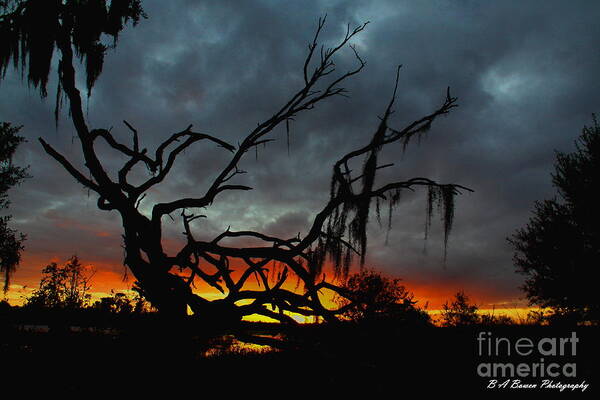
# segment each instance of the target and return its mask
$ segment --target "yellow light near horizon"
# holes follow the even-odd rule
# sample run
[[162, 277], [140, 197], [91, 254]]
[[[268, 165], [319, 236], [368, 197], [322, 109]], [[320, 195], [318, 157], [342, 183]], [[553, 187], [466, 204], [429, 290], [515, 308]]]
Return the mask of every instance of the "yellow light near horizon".
[[[122, 274], [109, 270], [104, 270], [105, 264], [99, 264], [97, 268], [93, 264], [89, 264], [85, 267], [96, 271], [92, 281], [92, 287], [90, 305], [102, 298], [112, 296], [111, 287], [115, 293], [125, 293], [129, 295], [136, 295], [131, 289], [131, 283], [124, 282]], [[424, 309], [434, 320], [439, 318], [442, 303], [451, 297], [450, 293], [454, 290], [444, 286], [426, 285], [404, 282], [409, 290], [414, 293], [418, 302], [417, 306], [430, 304], [435, 308]], [[498, 308], [492, 308], [491, 302], [485, 304], [485, 308], [479, 310], [480, 314], [506, 315], [516, 322], [521, 322], [525, 321], [530, 311], [540, 311], [536, 307], [526, 307], [521, 300], [497, 302]], [[4, 295], [4, 299], [14, 306], [22, 306], [25, 300], [38, 286], [37, 281], [31, 283], [23, 284], [13, 283], [10, 290]], [[227, 297], [215, 289], [202, 282], [197, 282], [197, 288], [193, 291], [197, 294], [210, 301]], [[329, 290], [322, 290], [319, 295], [324, 306], [330, 310], [338, 307], [334, 298], [334, 293]], [[246, 321], [261, 322], [279, 322], [266, 316], [256, 315], [251, 315], [242, 318]], [[291, 276], [283, 287], [288, 290], [301, 294], [302, 290], [301, 286], [297, 288], [295, 279]], [[287, 313], [299, 323], [315, 323], [315, 317]], [[255, 279], [249, 279], [244, 286], [244, 289], [255, 290], [264, 290]], [[483, 292], [477, 290], [471, 300], [485, 299]], [[52, 261], [61, 262], [57, 257]], [[235, 272], [234, 278], [241, 272]], [[191, 309], [187, 312], [191, 315]]]
[[[516, 323], [523, 323], [527, 322], [527, 317], [530, 312], [534, 311], [538, 312], [543, 310], [538, 307], [515, 307], [511, 308], [496, 308], [478, 309], [477, 314], [481, 315], [506, 316], [512, 319]], [[440, 325], [441, 321], [442, 309], [437, 309], [433, 310], [426, 310], [436, 325]]]

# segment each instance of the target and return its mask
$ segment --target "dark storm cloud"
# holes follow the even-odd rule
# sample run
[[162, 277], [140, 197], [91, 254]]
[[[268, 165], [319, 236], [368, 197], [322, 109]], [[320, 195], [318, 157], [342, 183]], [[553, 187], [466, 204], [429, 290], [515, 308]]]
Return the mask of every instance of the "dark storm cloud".
[[[311, 217], [326, 202], [332, 162], [345, 153], [368, 141], [391, 94], [396, 64], [403, 64], [395, 116], [391, 124], [399, 127], [439, 106], [449, 84], [461, 107], [439, 120], [421, 144], [411, 144], [405, 154], [398, 145], [385, 151], [384, 158], [397, 164], [382, 174], [381, 180], [419, 176], [462, 184], [476, 190], [458, 199], [455, 223], [444, 268], [442, 234], [436, 224], [423, 252], [424, 197], [418, 194], [406, 196], [396, 213], [386, 247], [386, 231], [371, 223], [369, 264], [425, 284], [489, 288], [488, 301], [517, 297], [521, 278], [513, 272], [510, 248], [504, 239], [525, 223], [535, 200], [553, 196], [550, 180], [555, 149], [569, 151], [582, 126], [591, 122], [590, 113], [598, 111], [600, 98], [596, 74], [600, 66], [598, 13], [600, 5], [590, 2], [499, 2], [448, 1], [426, 2], [371, 1], [321, 1], [304, 2], [230, 1], [145, 2], [149, 18], [123, 34], [116, 51], [108, 55], [103, 72], [89, 102], [89, 121], [95, 126], [110, 127], [123, 142], [131, 139], [121, 123], [124, 118], [139, 128], [143, 145], [152, 150], [161, 140], [193, 123], [196, 130], [216, 135], [236, 144], [259, 122], [269, 118], [301, 84], [301, 68], [318, 16], [329, 13], [323, 40], [330, 46], [343, 35], [346, 23], [372, 22], [355, 42], [367, 65], [364, 72], [347, 83], [352, 98], [333, 98], [312, 111], [298, 116], [292, 127], [289, 157], [283, 126], [273, 134], [277, 141], [247, 157], [240, 167], [250, 172], [237, 180], [256, 188], [251, 192], [225, 194], [205, 213], [209, 218], [196, 222], [203, 238], [211, 238], [224, 229], [264, 229], [266, 233], [288, 235], [306, 231]], [[35, 138], [42, 135], [72, 159], [80, 161], [66, 112], [57, 132], [53, 129], [52, 101], [41, 102], [11, 72], [0, 88], [2, 119], [25, 125], [23, 132], [31, 141], [21, 148], [17, 161], [31, 164], [32, 179], [13, 191], [13, 213], [19, 229], [30, 234], [29, 252], [72, 252], [73, 246], [83, 258], [121, 260], [117, 215], [100, 212], [84, 190], [42, 152]], [[200, 194], [230, 157], [225, 150], [203, 143], [187, 151], [165, 185], [152, 191], [141, 207], [149, 207], [153, 202]], [[338, 71], [345, 72], [355, 64], [351, 51], [337, 58]], [[180, 222], [166, 222], [166, 232], [176, 241], [181, 231]], [[120, 159], [104, 150], [112, 168]]]

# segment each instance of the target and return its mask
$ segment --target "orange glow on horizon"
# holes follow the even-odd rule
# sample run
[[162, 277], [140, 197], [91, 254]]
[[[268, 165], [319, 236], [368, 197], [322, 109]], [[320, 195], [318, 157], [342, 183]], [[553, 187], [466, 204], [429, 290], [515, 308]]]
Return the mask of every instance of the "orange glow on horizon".
[[[523, 300], [515, 299], [495, 299], [490, 296], [488, 288], [478, 287], [461, 288], [452, 285], [415, 283], [404, 279], [401, 283], [414, 295], [414, 299], [418, 301], [417, 306], [425, 310], [434, 318], [441, 312], [442, 306], [446, 301], [451, 301], [457, 291], [464, 289], [471, 301], [477, 305], [483, 313], [494, 313], [494, 315], [507, 315], [518, 321], [525, 319], [529, 311], [536, 308], [529, 308]], [[79, 259], [92, 276], [90, 293], [92, 297], [91, 303], [103, 297], [111, 296], [111, 292], [120, 292], [131, 293], [131, 288], [135, 280], [132, 274], [126, 271], [123, 265], [108, 261], [100, 260], [95, 261]], [[11, 305], [22, 305], [26, 297], [39, 286], [42, 268], [52, 262], [63, 263], [67, 260], [55, 255], [39, 256], [25, 253], [22, 265], [13, 278], [11, 288], [4, 297]], [[211, 300], [225, 297], [217, 289], [197, 279], [195, 283], [194, 293]], [[283, 288], [296, 292], [302, 292], [302, 283], [298, 284], [295, 275], [290, 271]], [[326, 308], [332, 309], [337, 307], [333, 293], [329, 290], [324, 290], [320, 293], [323, 304]], [[258, 277], [251, 275], [244, 285], [244, 290], [263, 290], [264, 286]], [[236, 282], [244, 271], [238, 259], [238, 263], [232, 262], [230, 267], [236, 271], [231, 275]], [[243, 318], [249, 321], [274, 322], [270, 318], [258, 315], [253, 315]], [[315, 317], [307, 317], [299, 315], [292, 315], [299, 322], [313, 322]], [[327, 277], [334, 275], [331, 268], [324, 268]], [[266, 268], [271, 269], [273, 264], [268, 264]], [[268, 282], [273, 285], [273, 279]], [[97, 235], [104, 235], [102, 231]]]

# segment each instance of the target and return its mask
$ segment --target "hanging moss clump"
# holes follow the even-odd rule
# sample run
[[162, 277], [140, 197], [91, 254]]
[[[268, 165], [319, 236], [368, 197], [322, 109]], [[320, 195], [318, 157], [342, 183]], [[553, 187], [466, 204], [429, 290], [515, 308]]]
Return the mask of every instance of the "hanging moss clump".
[[[38, 90], [42, 98], [47, 97], [47, 87], [54, 50], [68, 39], [68, 45], [72, 47], [85, 68], [88, 98], [91, 94], [91, 90], [102, 71], [104, 56], [107, 50], [115, 47], [120, 33], [128, 21], [136, 25], [141, 17], [146, 17], [141, 6], [141, 0], [21, 0], [0, 3], [0, 73], [4, 78], [9, 66], [21, 72], [22, 79], [27, 73], [27, 82]], [[58, 118], [61, 102], [61, 93], [62, 87], [59, 82], [56, 100], [55, 118]], [[112, 45], [106, 45], [102, 43], [103, 34], [112, 37]]]

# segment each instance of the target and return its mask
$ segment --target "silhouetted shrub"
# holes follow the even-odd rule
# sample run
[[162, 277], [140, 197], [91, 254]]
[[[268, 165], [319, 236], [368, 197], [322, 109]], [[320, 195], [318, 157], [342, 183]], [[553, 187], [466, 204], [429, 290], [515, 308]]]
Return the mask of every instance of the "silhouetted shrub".
[[122, 315], [126, 315], [146, 313], [150, 311], [150, 306], [146, 300], [142, 296], [138, 294], [134, 297], [132, 297], [124, 293], [111, 291], [111, 296], [102, 298], [93, 304], [92, 308], [101, 312], [102, 313]]
[[402, 279], [385, 277], [380, 273], [370, 269], [364, 269], [357, 273], [350, 275], [342, 287], [346, 292], [347, 296], [351, 299], [351, 303], [339, 297], [337, 302], [348, 307], [342, 316], [356, 322], [390, 321], [416, 323], [428, 323], [430, 319], [429, 315], [423, 310], [415, 306], [417, 302], [414, 298], [414, 294], [410, 292], [400, 283]]
[[478, 308], [475, 304], [469, 304], [469, 297], [462, 291], [460, 291], [455, 294], [455, 298], [451, 303], [445, 302], [443, 306], [443, 310], [441, 316], [441, 325], [447, 327], [472, 325], [481, 322], [481, 317], [477, 314]]

